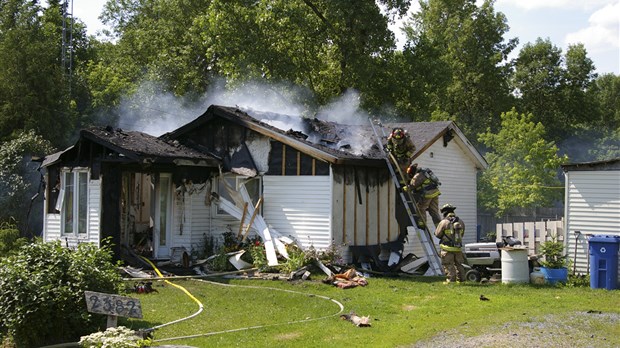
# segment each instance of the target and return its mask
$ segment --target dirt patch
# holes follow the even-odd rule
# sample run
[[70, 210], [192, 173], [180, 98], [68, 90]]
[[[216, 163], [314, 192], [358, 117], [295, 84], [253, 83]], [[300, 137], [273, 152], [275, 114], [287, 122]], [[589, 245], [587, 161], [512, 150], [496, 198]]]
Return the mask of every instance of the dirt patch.
[[493, 330], [495, 332], [487, 332], [476, 336], [466, 337], [457, 330], [450, 330], [425, 341], [421, 341], [410, 347], [421, 348], [437, 347], [448, 348], [466, 348], [489, 347], [497, 348], [520, 347], [618, 347], [620, 343], [620, 337], [607, 337], [598, 334], [598, 327], [605, 326], [618, 327], [620, 323], [620, 314], [612, 313], [588, 312], [577, 312], [569, 314], [549, 315], [539, 318], [533, 318], [527, 322], [519, 322], [507, 323]]

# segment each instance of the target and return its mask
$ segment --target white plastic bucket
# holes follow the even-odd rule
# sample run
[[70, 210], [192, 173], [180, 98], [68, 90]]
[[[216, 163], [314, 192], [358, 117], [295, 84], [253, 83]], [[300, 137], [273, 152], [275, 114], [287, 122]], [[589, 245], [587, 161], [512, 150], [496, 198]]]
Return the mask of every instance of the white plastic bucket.
[[534, 270], [531, 274], [530, 272], [530, 283], [534, 284], [541, 285], [545, 283], [545, 279], [544, 275], [540, 270], [539, 268], [534, 268]]
[[529, 283], [530, 279], [529, 274], [528, 257], [528, 253], [527, 249], [502, 249], [501, 252], [502, 276], [502, 283]]

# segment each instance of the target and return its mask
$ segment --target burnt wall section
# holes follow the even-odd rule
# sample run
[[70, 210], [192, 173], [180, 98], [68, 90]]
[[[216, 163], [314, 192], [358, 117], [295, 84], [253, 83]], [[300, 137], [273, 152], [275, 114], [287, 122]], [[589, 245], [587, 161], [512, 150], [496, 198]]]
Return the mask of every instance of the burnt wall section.
[[337, 245], [359, 246], [373, 246], [391, 248], [390, 244], [395, 242], [400, 245], [403, 239], [400, 226], [407, 223], [396, 220], [395, 207], [397, 192], [386, 168], [375, 168], [352, 166], [333, 166], [333, 208], [332, 225], [334, 241]]
[[269, 169], [266, 174], [269, 175], [284, 175], [288, 176], [305, 175], [315, 176], [316, 175], [329, 175], [330, 167], [329, 163], [318, 160], [280, 142], [272, 140], [271, 143], [271, 150], [269, 156]]
[[199, 127], [192, 130], [183, 135], [182, 139], [177, 139], [188, 146], [196, 149], [204, 153], [214, 155], [219, 158], [223, 159], [227, 157], [230, 152], [238, 147], [245, 142], [248, 129], [237, 124], [221, 118], [214, 118], [209, 122], [205, 123]]
[[120, 232], [121, 228], [120, 221], [121, 211], [120, 207], [121, 185], [121, 170], [116, 164], [102, 166], [102, 193], [101, 212], [100, 239], [110, 238], [115, 258], [119, 258], [121, 254], [120, 248], [121, 244]]

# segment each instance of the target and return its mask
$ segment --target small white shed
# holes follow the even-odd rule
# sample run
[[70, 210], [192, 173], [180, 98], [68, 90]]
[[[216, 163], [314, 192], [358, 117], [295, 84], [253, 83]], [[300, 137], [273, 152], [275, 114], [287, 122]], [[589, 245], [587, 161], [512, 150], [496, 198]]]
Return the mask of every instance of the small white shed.
[[565, 176], [565, 239], [569, 258], [573, 261], [571, 272], [573, 271], [577, 274], [588, 274], [590, 269], [590, 263], [588, 239], [594, 235], [613, 235], [620, 236], [620, 157], [611, 160], [592, 162], [568, 164], [562, 166]]

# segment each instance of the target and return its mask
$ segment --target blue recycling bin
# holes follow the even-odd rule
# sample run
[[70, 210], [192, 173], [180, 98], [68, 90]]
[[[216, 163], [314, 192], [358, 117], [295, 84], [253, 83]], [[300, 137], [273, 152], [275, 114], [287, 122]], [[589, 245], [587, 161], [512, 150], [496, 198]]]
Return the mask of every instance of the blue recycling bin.
[[618, 283], [618, 253], [620, 241], [620, 236], [606, 235], [598, 235], [589, 237], [590, 271], [590, 282], [591, 288], [604, 288], [610, 290], [617, 289]]

